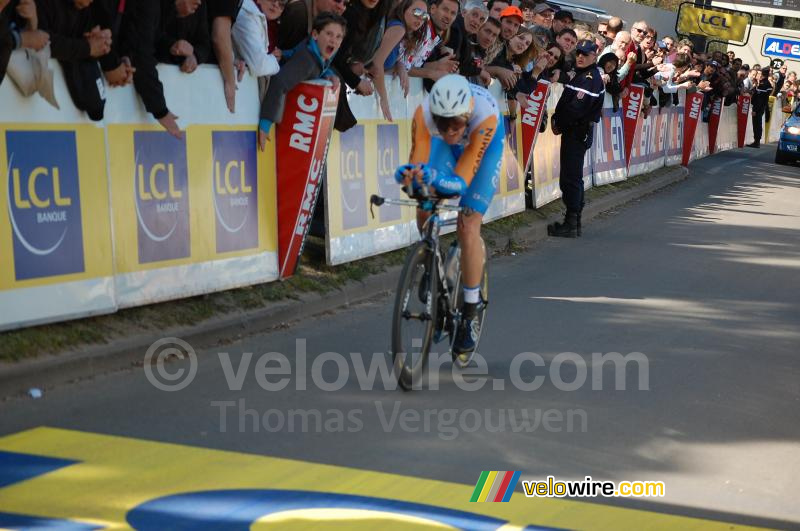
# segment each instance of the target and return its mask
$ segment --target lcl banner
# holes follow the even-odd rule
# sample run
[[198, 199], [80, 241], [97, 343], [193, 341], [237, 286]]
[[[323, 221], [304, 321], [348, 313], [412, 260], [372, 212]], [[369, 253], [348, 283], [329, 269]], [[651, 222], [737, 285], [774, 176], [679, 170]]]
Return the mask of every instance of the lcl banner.
[[738, 101], [737, 124], [737, 137], [738, 147], [740, 148], [744, 147], [746, 135], [748, 118], [750, 110], [751, 96], [746, 94], [744, 94], [739, 96]]
[[709, 154], [714, 154], [716, 150], [716, 143], [720, 120], [722, 112], [723, 100], [719, 98], [714, 98], [711, 107], [711, 111], [709, 121]]
[[703, 93], [687, 93], [685, 107], [683, 147], [683, 155], [681, 165], [688, 166], [692, 152], [692, 148], [694, 141], [695, 134], [698, 123], [701, 116], [702, 107]]
[[287, 95], [283, 120], [277, 127], [276, 137], [277, 169], [278, 237], [279, 274], [282, 279], [294, 274], [318, 196], [338, 99], [338, 89], [334, 90], [327, 84], [307, 82], [298, 85]]
[[635, 85], [629, 87], [628, 93], [623, 100], [623, 115], [625, 146], [625, 155], [626, 165], [630, 166], [631, 154], [639, 116], [641, 112], [644, 96], [644, 87]]
[[522, 136], [523, 167], [527, 173], [532, 158], [531, 156], [539, 131], [542, 120], [545, 110], [545, 105], [550, 87], [550, 82], [545, 80], [540, 80], [534, 90], [527, 98], [527, 104], [522, 114], [521, 124]]

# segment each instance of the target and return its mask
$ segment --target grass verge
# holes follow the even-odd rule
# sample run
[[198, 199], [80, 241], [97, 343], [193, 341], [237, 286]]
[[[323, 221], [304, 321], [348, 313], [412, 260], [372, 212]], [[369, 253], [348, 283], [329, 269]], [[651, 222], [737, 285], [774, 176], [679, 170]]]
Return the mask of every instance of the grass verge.
[[[275, 301], [294, 299], [305, 293], [326, 293], [339, 289], [349, 281], [359, 281], [403, 262], [406, 253], [405, 249], [337, 266], [328, 266], [325, 262], [324, 240], [310, 237], [296, 275], [286, 281], [261, 284], [188, 298], [121, 310], [112, 314], [0, 333], [0, 362], [15, 362], [43, 355], [77, 350], [81, 346], [106, 343], [117, 338], [155, 331], [171, 327], [192, 325], [213, 317], [264, 307]], [[556, 201], [534, 210], [530, 210], [491, 222], [485, 228], [484, 237], [493, 254], [505, 254], [524, 250], [523, 246], [511, 238], [515, 230], [561, 212], [561, 201]], [[638, 186], [663, 174], [664, 169], [634, 178], [588, 190], [586, 196], [588, 202], [610, 194]], [[443, 236], [443, 245], [447, 245], [454, 235]]]

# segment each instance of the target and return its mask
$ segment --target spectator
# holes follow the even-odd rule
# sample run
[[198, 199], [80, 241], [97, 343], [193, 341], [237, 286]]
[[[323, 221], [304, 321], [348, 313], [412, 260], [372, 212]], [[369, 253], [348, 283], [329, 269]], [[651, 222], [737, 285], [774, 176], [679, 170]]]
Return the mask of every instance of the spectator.
[[[501, 80], [508, 100], [513, 101], [517, 95], [516, 83], [529, 63], [538, 56], [538, 51], [533, 34], [530, 30], [522, 28], [517, 34], [506, 42], [501, 52], [493, 61], [490, 66], [493, 72], [499, 73], [496, 77]], [[535, 76], [543, 71], [546, 64], [542, 64]], [[506, 84], [506, 80], [513, 79], [513, 83]], [[513, 76], [507, 76], [506, 72], [510, 72]], [[500, 73], [501, 69], [505, 71]]]
[[418, 51], [417, 56], [409, 73], [411, 76], [424, 78], [423, 84], [428, 79], [428, 88], [436, 80], [447, 74], [457, 72], [459, 67], [455, 53], [455, 49], [447, 47], [444, 43], [448, 43], [451, 26], [459, 14], [459, 0], [431, 0], [429, 6], [430, 19], [426, 27], [426, 34], [423, 40], [424, 44]]
[[631, 36], [629, 32], [625, 31], [621, 31], [617, 33], [611, 46], [604, 51], [604, 53], [613, 53], [618, 57], [619, 65], [617, 72], [618, 80], [622, 89], [622, 83], [627, 77], [629, 72], [636, 64], [636, 52], [627, 52], [631, 42]]
[[632, 68], [625, 79], [622, 84], [623, 90], [632, 83], [644, 84], [647, 77], [647, 72], [651, 69], [653, 65], [647, 63], [642, 45], [648, 36], [648, 26], [646, 22], [642, 20], [634, 23], [631, 33], [631, 43], [626, 51], [626, 55], [631, 52], [636, 53], [636, 66]]
[[751, 69], [749, 65], [743, 64], [740, 70], [740, 74], [742, 71], [746, 72], [746, 77], [742, 80], [741, 85], [741, 93], [752, 94], [755, 88], [755, 79], [757, 71], [755, 68]]
[[680, 89], [692, 89], [693, 83], [688, 77], [684, 78], [682, 77], [684, 73], [688, 72], [691, 66], [691, 60], [689, 56], [685, 54], [680, 53], [676, 55], [675, 60], [671, 63], [664, 64], [653, 77], [654, 81], [660, 86], [664, 93], [670, 94], [674, 94]]
[[[618, 32], [613, 41], [603, 49], [602, 49], [599, 55], [602, 56], [608, 53], [616, 53], [621, 62], [626, 57], [626, 50], [630, 44], [631, 38], [628, 32]], [[621, 50], [622, 55], [617, 54], [618, 50]]]
[[[237, 67], [234, 61], [232, 34], [232, 28], [238, 16], [241, 0], [206, 0], [208, 17], [211, 30], [211, 40], [213, 48], [213, 53], [219, 68], [223, 81], [223, 90], [227, 106], [231, 113], [235, 112], [235, 97], [237, 77], [237, 70], [240, 81], [244, 71], [244, 66], [241, 62]], [[141, 3], [143, 0], [136, 0], [135, 3]], [[196, 3], [198, 0], [185, 0]], [[286, 48], [279, 46], [282, 51]], [[302, 3], [303, 0], [294, 0]]]
[[[607, 21], [601, 21], [599, 22], [598, 23], [597, 30], [597, 34], [601, 35], [605, 38], [607, 33], [608, 25]], [[598, 66], [600, 66], [602, 71], [602, 66], [598, 61]]]
[[533, 14], [533, 22], [532, 26], [535, 36], [537, 36], [542, 46], [553, 38], [553, 34], [552, 27], [556, 10], [552, 7], [545, 3], [539, 3], [534, 7]]
[[605, 36], [607, 39], [612, 41], [620, 31], [622, 31], [624, 27], [624, 23], [621, 18], [617, 17], [611, 17], [608, 21]]
[[[343, 15], [347, 6], [347, 0], [289, 0], [280, 18], [277, 47], [283, 51], [292, 50], [308, 38], [312, 30], [313, 22], [319, 14], [326, 12]], [[364, 0], [369, 4], [371, 9], [378, 5], [378, 0]], [[228, 2], [236, 0], [216, 0], [219, 1]]]
[[[239, 15], [235, 23], [232, 27], [232, 39], [237, 56], [243, 60], [252, 75], [257, 78], [263, 78], [276, 74], [279, 70], [279, 61], [281, 57], [281, 49], [275, 48], [270, 54], [269, 25], [270, 21], [277, 21], [284, 9], [287, 0], [243, 0]], [[259, 79], [260, 85], [264, 86], [263, 79]]]
[[476, 37], [475, 51], [476, 57], [480, 58], [482, 67], [479, 76], [473, 81], [471, 78], [471, 82], [475, 82], [484, 86], [488, 86], [491, 81], [491, 75], [486, 69], [486, 56], [487, 50], [493, 47], [498, 40], [501, 30], [501, 24], [499, 20], [489, 17], [479, 30]]
[[5, 10], [9, 3], [9, 0], [0, 0], [0, 86], [4, 78], [11, 53], [16, 46], [11, 29], [11, 25], [5, 13]]
[[523, 16], [521, 11], [516, 6], [510, 6], [503, 10], [501, 14], [501, 32], [500, 37], [492, 49], [487, 51], [486, 62], [491, 63], [500, 52], [503, 45], [512, 37], [517, 33], [523, 21]]
[[683, 53], [691, 57], [693, 56], [693, 51], [694, 47], [692, 42], [687, 39], [681, 39], [677, 44], [676, 48], [678, 53]]
[[[44, 49], [50, 41], [48, 34], [38, 28], [37, 6], [33, 0], [0, 0], [0, 85], [4, 78], [11, 54], [16, 49], [25, 48], [37, 51]], [[38, 89], [47, 100], [57, 107], [52, 91], [52, 77], [48, 75], [49, 85], [44, 93], [41, 79]]]
[[537, 4], [536, 4], [535, 0], [521, 0], [518, 6], [521, 11], [523, 15], [523, 21], [522, 26], [528, 28], [534, 27], [534, 10]]
[[556, 11], [553, 7], [545, 3], [538, 3], [533, 10], [533, 25], [548, 30], [552, 28], [553, 23]]
[[666, 50], [664, 62], [671, 63], [674, 59], [677, 53], [676, 44], [674, 38], [670, 36], [662, 37], [662, 42], [667, 46]]
[[147, 1], [138, 1], [127, 4], [123, 21], [121, 53], [128, 56], [134, 68], [133, 79], [134, 85], [144, 104], [146, 110], [173, 136], [180, 139], [184, 136], [177, 123], [177, 117], [169, 110], [164, 97], [163, 88], [157, 72], [156, 46], [161, 20], [161, 7], [159, 2]]
[[490, 82], [490, 75], [483, 72], [483, 53], [476, 50], [476, 41], [479, 30], [488, 19], [488, 11], [482, 0], [469, 0], [465, 3], [460, 15], [454, 24], [458, 26], [463, 33], [460, 49], [458, 53], [459, 74], [470, 79], [477, 79], [484, 75]]
[[553, 236], [564, 237], [576, 237], [581, 235], [581, 214], [584, 204], [583, 166], [586, 152], [593, 142], [593, 125], [600, 120], [605, 90], [601, 74], [596, 65], [597, 47], [593, 41], [583, 40], [576, 46], [576, 74], [570, 84], [566, 85], [552, 118], [552, 130], [557, 135], [562, 134], [560, 153], [560, 177], [559, 182], [566, 211], [563, 223], [556, 223], [548, 226], [548, 233]]
[[555, 40], [562, 50], [562, 68], [559, 82], [564, 83], [568, 82], [572, 78], [575, 62], [574, 50], [578, 41], [576, 32], [573, 29], [565, 28], [557, 35]]
[[487, 8], [489, 11], [489, 17], [494, 18], [499, 21], [501, 17], [502, 12], [511, 5], [511, 1], [499, 0], [489, 0], [487, 4]]
[[[444, 58], [448, 54], [452, 55], [452, 60], [460, 74], [466, 77], [480, 75], [480, 68], [476, 65], [471, 42], [472, 36], [476, 32], [487, 16], [487, 11], [481, 0], [469, 0], [464, 4], [462, 12], [457, 12], [446, 33], [447, 37], [444, 43], [444, 47], [433, 51], [428, 59], [430, 63]], [[423, 81], [423, 85], [428, 92], [432, 87], [433, 83], [432, 79], [428, 78]], [[437, 16], [441, 19], [445, 11], [441, 8]], [[469, 16], [469, 29], [466, 23], [465, 15]]]
[[619, 111], [619, 100], [622, 90], [620, 84], [620, 78], [618, 70], [620, 61], [617, 55], [611, 51], [600, 56], [598, 62], [598, 66], [601, 70], [606, 92], [611, 96], [612, 102], [612, 107], [614, 112]]
[[788, 68], [788, 64], [783, 64], [778, 70], [775, 79], [774, 87], [772, 95], [777, 96], [784, 84], [786, 77]]
[[770, 75], [770, 69], [766, 67], [756, 72], [756, 87], [753, 94], [751, 104], [754, 141], [747, 147], [760, 148], [760, 142], [763, 132], [764, 117], [769, 105], [769, 98], [773, 90]]
[[208, 61], [210, 50], [210, 40], [206, 7], [200, 0], [162, 0], [161, 22], [156, 47], [156, 58], [161, 62], [179, 65], [182, 72], [187, 73], [193, 73], [200, 64]]
[[101, 69], [109, 74], [109, 82], [115, 85], [128, 83], [134, 74], [127, 65], [123, 64], [116, 52], [116, 47], [112, 48], [111, 15], [106, 9], [103, 2], [88, 0], [38, 0], [37, 9], [39, 27], [50, 35], [51, 45], [51, 56], [59, 61], [62, 66], [66, 84], [75, 106], [79, 109], [86, 112], [90, 119], [97, 121], [103, 119], [105, 100], [105, 91]]
[[552, 31], [552, 40], [554, 39], [556, 34], [565, 28], [574, 28], [574, 18], [572, 12], [563, 9], [556, 12], [553, 19], [551, 31]]
[[548, 60], [546, 69], [544, 71], [539, 77], [539, 79], [545, 79], [551, 82], [556, 82], [560, 76], [560, 70], [563, 65], [563, 51], [557, 43], [551, 41], [547, 46], [544, 52]]
[[729, 62], [733, 62], [736, 57], [735, 51], [729, 50], [727, 51], [727, 55]]
[[286, 95], [299, 83], [307, 80], [325, 78], [338, 87], [338, 77], [329, 69], [333, 58], [341, 45], [346, 29], [346, 20], [340, 15], [332, 13], [320, 13], [313, 21], [311, 34], [302, 44], [276, 75], [271, 78], [267, 93], [262, 103], [258, 131], [258, 146], [263, 151], [269, 138], [269, 133], [273, 123], [280, 123], [283, 117]]
[[[370, 61], [379, 47], [386, 28], [387, 16], [392, 4], [392, 0], [354, 0], [345, 11], [344, 16], [347, 22], [347, 31], [342, 44], [334, 59], [334, 66], [341, 79], [358, 95], [371, 96], [375, 88], [367, 75], [365, 64]], [[333, 127], [340, 131], [346, 131], [358, 123], [349, 105], [346, 91], [342, 90], [339, 94], [338, 107]]]
[[369, 71], [378, 94], [380, 106], [384, 117], [387, 121], [392, 121], [384, 72], [393, 72], [394, 76], [399, 78], [405, 96], [407, 96], [409, 88], [408, 72], [414, 59], [417, 48], [425, 33], [425, 26], [429, 18], [426, 4], [424, 0], [401, 0], [389, 14], [389, 20], [380, 45], [373, 58]]
[[750, 93], [752, 89], [749, 82], [749, 65], [742, 65], [737, 72], [736, 85], [736, 91], [737, 95], [748, 94]]
[[565, 56], [573, 54], [578, 41], [576, 32], [570, 28], [565, 28], [559, 32], [555, 39], [555, 40], [561, 47]]

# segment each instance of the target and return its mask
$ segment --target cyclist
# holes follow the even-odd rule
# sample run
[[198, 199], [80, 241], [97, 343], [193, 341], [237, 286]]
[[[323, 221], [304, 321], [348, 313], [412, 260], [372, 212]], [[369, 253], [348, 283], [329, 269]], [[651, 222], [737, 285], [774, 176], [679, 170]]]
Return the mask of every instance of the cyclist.
[[[479, 326], [480, 286], [484, 265], [484, 251], [481, 236], [481, 223], [495, 193], [500, 172], [504, 147], [504, 133], [501, 113], [495, 98], [484, 88], [468, 82], [462, 75], [450, 74], [437, 80], [426, 99], [416, 110], [412, 124], [412, 146], [409, 163], [398, 168], [395, 177], [410, 192], [420, 192], [423, 184], [431, 187], [438, 196], [461, 196], [457, 233], [460, 246], [464, 304], [453, 347], [453, 353], [467, 361], [474, 350], [480, 333]], [[418, 224], [420, 230], [428, 216], [427, 212], [418, 210]]]

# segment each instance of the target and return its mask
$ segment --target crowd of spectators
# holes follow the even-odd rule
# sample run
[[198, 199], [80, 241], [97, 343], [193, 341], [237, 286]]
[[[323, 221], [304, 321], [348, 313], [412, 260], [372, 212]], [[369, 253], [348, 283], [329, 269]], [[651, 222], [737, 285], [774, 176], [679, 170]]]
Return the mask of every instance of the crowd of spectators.
[[[798, 84], [796, 73], [744, 64], [733, 53], [695, 51], [691, 41], [661, 35], [644, 20], [628, 25], [615, 15], [593, 27], [577, 21], [572, 12], [537, 0], [233, 0], [0, 0], [0, 83], [3, 79], [13, 49], [29, 49], [28, 61], [44, 52], [61, 63], [72, 100], [94, 120], [102, 119], [106, 88], [134, 84], [146, 110], [173, 136], [183, 135], [176, 116], [169, 109], [156, 66], [160, 63], [175, 64], [188, 76], [204, 63], [219, 64], [221, 90], [230, 111], [235, 112], [237, 83], [247, 70], [259, 80], [260, 98], [277, 99], [262, 107], [260, 126], [266, 139], [272, 124], [281, 120], [283, 95], [301, 80], [325, 77], [342, 85], [335, 127], [343, 132], [356, 123], [346, 94], [377, 97], [384, 118], [393, 120], [386, 83], [396, 80], [407, 95], [410, 77], [421, 77], [426, 88], [445, 74], [457, 72], [486, 87], [495, 78], [504, 89], [512, 116], [539, 79], [567, 84], [575, 75], [576, 45], [586, 39], [596, 44], [603, 82], [616, 103], [632, 83], [646, 86], [645, 114], [653, 108], [676, 104], [678, 88], [703, 92], [706, 113], [716, 98], [731, 106], [740, 94], [754, 94], [763, 79], [770, 83], [772, 95], [781, 94], [787, 102], [797, 98]], [[320, 49], [321, 22], [338, 26], [335, 36], [326, 36]]]

